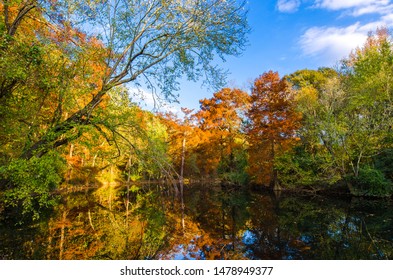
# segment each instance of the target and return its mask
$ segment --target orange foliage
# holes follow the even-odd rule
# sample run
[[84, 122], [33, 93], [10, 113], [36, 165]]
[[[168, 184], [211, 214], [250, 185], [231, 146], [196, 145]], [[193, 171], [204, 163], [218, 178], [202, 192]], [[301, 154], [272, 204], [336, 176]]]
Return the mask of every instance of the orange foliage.
[[198, 162], [199, 167], [205, 174], [212, 175], [217, 171], [218, 166], [223, 160], [227, 160], [229, 169], [233, 168], [233, 151], [238, 145], [235, 140], [239, 137], [242, 124], [242, 116], [249, 105], [249, 95], [241, 90], [237, 89], [224, 88], [220, 91], [215, 93], [213, 98], [200, 100], [201, 108], [195, 115], [198, 121], [199, 126], [204, 133], [205, 138], [202, 144], [198, 148], [198, 152], [200, 156]]
[[248, 128], [248, 133], [250, 145], [249, 158], [249, 173], [254, 179], [255, 183], [265, 185], [272, 187], [277, 184], [277, 173], [274, 168], [274, 161], [276, 157], [291, 148], [297, 140], [296, 136], [296, 132], [300, 125], [301, 116], [295, 109], [294, 96], [286, 80], [280, 78], [277, 72], [268, 71], [255, 80], [251, 96], [251, 107], [248, 113], [250, 124]]
[[[180, 119], [176, 114], [171, 113], [161, 114], [161, 122], [167, 127], [168, 139], [168, 154], [172, 160], [176, 170], [181, 174], [181, 166], [182, 156], [184, 156], [186, 163], [189, 158], [196, 146], [200, 143], [201, 139], [201, 132], [193, 123], [193, 117], [191, 116], [192, 110], [185, 108], [181, 108], [184, 115], [184, 119]], [[185, 164], [184, 169], [186, 175], [192, 173], [189, 166]]]

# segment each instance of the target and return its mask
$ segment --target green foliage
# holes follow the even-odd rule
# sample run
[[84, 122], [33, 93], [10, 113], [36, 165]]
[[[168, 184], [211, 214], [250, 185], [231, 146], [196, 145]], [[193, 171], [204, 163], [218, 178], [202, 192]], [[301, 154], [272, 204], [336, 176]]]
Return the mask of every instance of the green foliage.
[[247, 153], [244, 149], [236, 149], [232, 158], [229, 162], [220, 162], [218, 171], [222, 178], [224, 180], [237, 185], [244, 186], [248, 184], [250, 180], [250, 178], [246, 170], [248, 162]]
[[334, 175], [331, 166], [331, 160], [330, 160], [319, 153], [313, 154], [309, 152], [302, 146], [297, 146], [293, 150], [282, 155], [277, 158], [275, 165], [278, 171], [280, 182], [283, 186], [288, 188], [308, 186], [329, 185], [337, 182], [340, 178]]
[[350, 190], [353, 195], [360, 196], [374, 196], [378, 197], [391, 196], [393, 193], [393, 186], [391, 181], [385, 178], [384, 174], [379, 170], [376, 169], [369, 166], [367, 166], [360, 169], [357, 177], [353, 176], [349, 177], [351, 184]]
[[239, 171], [235, 172], [231, 172], [224, 174], [223, 178], [228, 181], [237, 185], [244, 186], [248, 184], [250, 180], [250, 178], [248, 174], [245, 170], [246, 169], [240, 169]]
[[[392, 142], [391, 134], [392, 120], [392, 68], [393, 62], [392, 39], [386, 30], [382, 29], [370, 35], [363, 48], [356, 49], [347, 59], [342, 62], [340, 72], [336, 72], [330, 69], [308, 70], [297, 71], [287, 78], [292, 84], [297, 96], [297, 109], [302, 113], [302, 126], [299, 132], [300, 138], [309, 155], [294, 154], [295, 160], [287, 155], [278, 166], [281, 170], [282, 181], [292, 184], [299, 182], [309, 184], [314, 180], [307, 180], [316, 175], [317, 182], [329, 179], [326, 175], [331, 174], [331, 182], [350, 178], [360, 184], [359, 189], [364, 184], [372, 185], [371, 190], [368, 186], [366, 191], [354, 189], [353, 193], [376, 195], [384, 195], [389, 192], [386, 188], [387, 183], [383, 177], [392, 178], [389, 170], [390, 162], [389, 156], [380, 153], [391, 148]], [[375, 162], [378, 171], [375, 175], [375, 183], [372, 179], [373, 174], [367, 166]], [[307, 158], [315, 160], [311, 165], [307, 162], [302, 161]], [[313, 172], [313, 164], [323, 172]]]
[[311, 87], [315, 88], [319, 90], [322, 89], [327, 80], [336, 76], [337, 76], [337, 72], [330, 68], [320, 68], [317, 70], [311, 70], [305, 69], [296, 71], [285, 78], [297, 89]]
[[145, 258], [152, 258], [157, 251], [160, 246], [164, 241], [166, 234], [165, 228], [166, 222], [166, 218], [165, 214], [159, 204], [159, 200], [157, 196], [152, 192], [145, 193], [141, 192], [138, 192], [136, 200], [134, 213], [142, 223], [147, 220], [145, 231], [143, 237], [141, 249]]
[[380, 154], [375, 158], [375, 167], [382, 172], [383, 172], [384, 176], [390, 180], [393, 180], [393, 149], [386, 149]]
[[55, 205], [57, 200], [53, 193], [61, 182], [62, 178], [62, 172], [64, 169], [64, 162], [57, 154], [51, 153], [41, 158], [34, 157], [29, 160], [19, 159], [12, 160], [8, 165], [0, 167], [0, 178], [7, 183], [7, 187], [3, 194], [3, 199], [5, 206], [18, 209], [23, 218], [29, 217], [34, 220], [39, 219], [42, 210], [47, 209]]

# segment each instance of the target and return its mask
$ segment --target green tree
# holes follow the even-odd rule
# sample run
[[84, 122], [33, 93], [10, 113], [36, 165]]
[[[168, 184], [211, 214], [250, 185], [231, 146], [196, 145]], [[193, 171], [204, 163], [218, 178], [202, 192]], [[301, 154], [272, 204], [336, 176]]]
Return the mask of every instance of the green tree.
[[[381, 153], [389, 150], [392, 146], [393, 106], [393, 92], [392, 88], [393, 82], [393, 46], [392, 39], [387, 29], [379, 29], [374, 33], [370, 34], [364, 46], [355, 50], [343, 64], [343, 71], [346, 77], [343, 81], [343, 85], [348, 94], [347, 98], [348, 102], [346, 115], [348, 118], [348, 125], [343, 145], [346, 151], [349, 161], [350, 173], [355, 183], [360, 180], [367, 184], [366, 176], [370, 180], [369, 187], [367, 191], [369, 195], [373, 195], [390, 194], [392, 190], [392, 184], [385, 179], [383, 174], [379, 174], [378, 170], [373, 170], [375, 161]], [[375, 178], [380, 178], [382, 183], [380, 184], [375, 183]]]
[[342, 149], [340, 149], [340, 133], [342, 133], [340, 126], [343, 116], [342, 111], [342, 107], [344, 103], [344, 92], [338, 88], [340, 82], [339, 75], [335, 70], [327, 68], [321, 68], [317, 70], [299, 70], [288, 76], [287, 79], [291, 84], [292, 88], [296, 91], [296, 110], [302, 115], [301, 126], [298, 131], [301, 140], [296, 148], [287, 155], [285, 155], [280, 159], [279, 168], [284, 180], [290, 182], [292, 186], [311, 185], [322, 185], [334, 183], [341, 179], [345, 172], [342, 168]]
[[[382, 29], [370, 35], [364, 46], [353, 51], [351, 55], [343, 61], [339, 72], [327, 69], [321, 69], [317, 71], [307, 70], [298, 71], [288, 77], [297, 93], [298, 110], [303, 114], [303, 125], [299, 132], [301, 136], [303, 147], [297, 150], [303, 150], [312, 156], [307, 160], [315, 163], [319, 170], [299, 168], [299, 162], [293, 161], [292, 169], [285, 164], [280, 166], [287, 171], [298, 172], [304, 171], [314, 175], [319, 174], [313, 181], [317, 183], [332, 183], [345, 180], [354, 194], [371, 195], [391, 194], [391, 184], [376, 167], [384, 169], [380, 166], [382, 162], [390, 163], [386, 157], [391, 146], [392, 112], [393, 114], [391, 85], [392, 79], [392, 43], [387, 31]], [[378, 161], [379, 154], [384, 154], [384, 160]], [[303, 152], [303, 160], [308, 159]], [[303, 168], [312, 165], [302, 164]], [[289, 162], [287, 157], [283, 162]], [[358, 186], [362, 191], [357, 190]]]
[[[71, 57], [77, 59], [84, 52], [86, 43], [97, 38], [95, 34], [100, 33], [99, 39], [104, 51], [99, 58], [105, 66], [92, 91], [86, 92], [85, 101], [78, 110], [58, 120], [24, 149], [23, 158], [30, 158], [34, 155], [40, 156], [51, 150], [68, 142], [71, 137], [68, 133], [73, 130], [78, 131], [80, 126], [92, 125], [95, 109], [102, 102], [111, 88], [131, 82], [135, 85], [147, 85], [155, 92], [157, 86], [167, 99], [171, 99], [173, 90], [177, 88], [177, 78], [185, 74], [191, 81], [203, 76], [213, 84], [222, 82], [223, 72], [211, 63], [216, 56], [223, 58], [228, 55], [238, 55], [243, 49], [248, 28], [245, 16], [244, 4], [239, 4], [235, 1], [210, 0], [206, 1], [163, 1], [159, 0], [147, 1], [136, 1], [118, 0], [111, 2], [60, 1], [35, 4], [32, 10], [38, 9], [52, 15], [43, 20], [52, 32], [61, 34], [65, 52], [75, 52]], [[18, 6], [23, 10], [30, 2], [23, 2]], [[25, 17], [30, 13], [26, 12]], [[16, 29], [15, 34], [20, 30]], [[83, 36], [78, 36], [82, 32]]]

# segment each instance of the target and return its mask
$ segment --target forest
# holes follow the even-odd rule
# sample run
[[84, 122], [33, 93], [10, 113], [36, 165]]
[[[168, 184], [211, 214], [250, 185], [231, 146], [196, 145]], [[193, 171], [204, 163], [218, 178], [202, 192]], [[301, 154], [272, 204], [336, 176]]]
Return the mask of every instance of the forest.
[[[65, 193], [91, 188], [127, 186], [127, 195], [122, 194], [121, 199], [128, 199], [125, 205], [127, 218], [134, 204], [144, 199], [153, 203], [150, 197], [139, 194], [130, 201], [130, 193], [137, 193], [141, 183], [167, 184], [171, 192], [179, 193], [194, 183], [218, 184], [226, 188], [315, 193], [324, 192], [356, 197], [391, 198], [393, 191], [393, 40], [389, 29], [382, 27], [369, 34], [365, 44], [349, 53], [336, 68], [303, 69], [282, 76], [272, 69], [255, 78], [249, 89], [230, 88], [225, 85], [224, 71], [215, 65], [215, 60], [239, 55], [246, 46], [249, 29], [244, 3], [217, 0], [197, 1], [126, 0], [106, 1], [50, 0], [1, 0], [0, 5], [0, 213], [2, 222], [22, 224], [47, 218], [48, 211], [59, 206]], [[136, 97], [130, 94], [130, 86], [148, 89], [154, 97], [175, 102], [179, 79], [184, 76], [191, 81], [203, 80], [215, 89], [211, 98], [201, 99], [199, 110], [182, 108], [181, 113], [148, 111], [141, 108]], [[60, 254], [55, 257], [64, 258], [64, 243], [60, 242]], [[87, 222], [94, 229], [89, 208]], [[56, 227], [64, 235], [64, 225]]]

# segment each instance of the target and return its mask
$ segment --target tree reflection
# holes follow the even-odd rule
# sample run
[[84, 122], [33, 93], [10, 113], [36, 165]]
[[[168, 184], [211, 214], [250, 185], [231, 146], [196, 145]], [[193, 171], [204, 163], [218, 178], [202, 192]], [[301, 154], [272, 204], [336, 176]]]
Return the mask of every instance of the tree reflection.
[[2, 219], [0, 230], [0, 257], [4, 259], [391, 259], [393, 250], [393, 223], [392, 216], [393, 206], [391, 201], [349, 199], [345, 200], [316, 196], [291, 196], [284, 194], [277, 196], [272, 193], [255, 193], [244, 189], [226, 188], [219, 186], [185, 186], [183, 201], [170, 187], [164, 186], [140, 185], [119, 187], [107, 185], [98, 188], [64, 194], [61, 204], [44, 220], [39, 223], [21, 226], [12, 226], [10, 220]]

